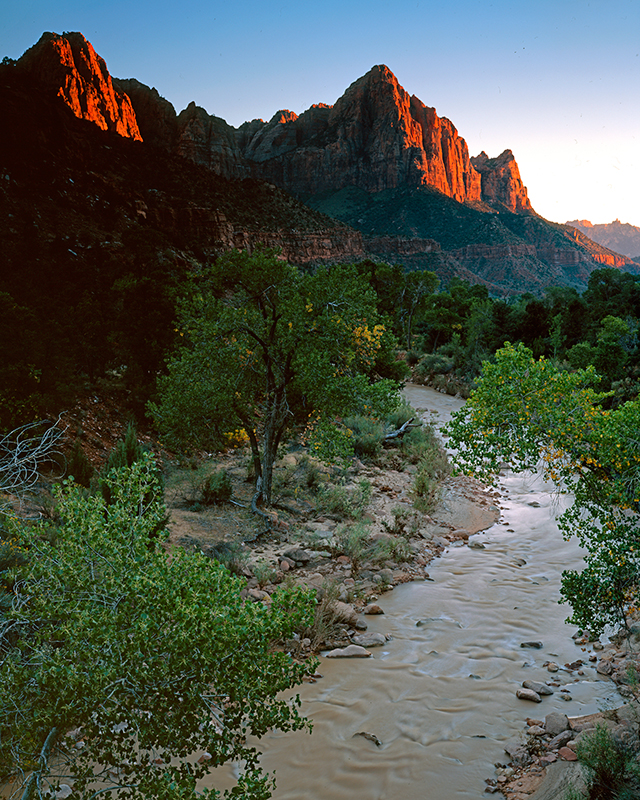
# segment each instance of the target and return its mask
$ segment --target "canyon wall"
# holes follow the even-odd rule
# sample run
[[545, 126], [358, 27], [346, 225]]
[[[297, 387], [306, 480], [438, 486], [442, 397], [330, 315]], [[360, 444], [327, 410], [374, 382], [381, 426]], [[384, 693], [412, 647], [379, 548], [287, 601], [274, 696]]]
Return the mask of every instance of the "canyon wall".
[[389, 68], [379, 64], [353, 83], [333, 106], [318, 103], [299, 115], [287, 110], [278, 111], [268, 122], [253, 120], [236, 129], [192, 102], [179, 114], [158, 92], [134, 79], [112, 79], [105, 63], [81, 33], [46, 34], [17, 62], [42, 85], [57, 93], [78, 117], [94, 122], [98, 127], [178, 153], [230, 179], [240, 179], [251, 176], [274, 184], [300, 197], [354, 186], [372, 193], [391, 188], [429, 186], [458, 201], [499, 203], [516, 213], [534, 213], [510, 150], [493, 160], [483, 154], [470, 160], [467, 144], [450, 121], [405, 91]]

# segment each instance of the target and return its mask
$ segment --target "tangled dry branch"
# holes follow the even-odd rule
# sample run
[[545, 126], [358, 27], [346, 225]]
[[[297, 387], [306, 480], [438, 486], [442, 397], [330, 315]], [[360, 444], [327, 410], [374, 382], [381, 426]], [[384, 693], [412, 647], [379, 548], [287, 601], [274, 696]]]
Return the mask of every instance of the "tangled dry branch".
[[20, 495], [36, 486], [42, 466], [60, 453], [57, 447], [65, 432], [58, 419], [55, 424], [44, 422], [29, 423], [13, 430], [0, 438], [0, 491], [7, 494]]

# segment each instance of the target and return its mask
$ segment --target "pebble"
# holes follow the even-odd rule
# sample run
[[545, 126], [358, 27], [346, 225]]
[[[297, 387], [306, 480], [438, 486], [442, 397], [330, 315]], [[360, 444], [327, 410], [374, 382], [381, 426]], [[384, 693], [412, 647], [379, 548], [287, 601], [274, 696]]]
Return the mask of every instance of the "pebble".
[[543, 647], [543, 643], [539, 641], [529, 641], [525, 642], [522, 642], [520, 646], [522, 648], [540, 649]]
[[369, 603], [364, 609], [363, 613], [366, 615], [379, 615], [384, 614], [383, 609], [378, 605], [374, 603]]
[[558, 754], [563, 760], [568, 761], [577, 761], [578, 758], [575, 752], [571, 749], [567, 747], [563, 747], [559, 749]]

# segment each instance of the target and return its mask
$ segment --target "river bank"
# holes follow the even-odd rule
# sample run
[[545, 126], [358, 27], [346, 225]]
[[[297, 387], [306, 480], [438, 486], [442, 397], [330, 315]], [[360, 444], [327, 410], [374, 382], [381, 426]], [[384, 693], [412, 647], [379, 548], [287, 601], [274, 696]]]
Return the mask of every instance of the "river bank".
[[[569, 611], [557, 605], [561, 569], [581, 565], [580, 552], [574, 544], [563, 542], [554, 521], [558, 506], [551, 487], [537, 486], [531, 477], [505, 476], [498, 489], [489, 491], [475, 482], [452, 479], [445, 483], [438, 507], [414, 529], [411, 560], [355, 571], [347, 559], [323, 559], [321, 550], [310, 548], [312, 557], [306, 564], [284, 554], [289, 543], [260, 544], [260, 557], [290, 559], [289, 579], [320, 587], [329, 577], [341, 591], [341, 601], [352, 607], [352, 617], [343, 625], [344, 640], [326, 643], [341, 649], [364, 633], [372, 637], [353, 660], [328, 658], [329, 648], [324, 648], [317, 677], [301, 688], [302, 710], [315, 722], [313, 736], [269, 734], [257, 744], [264, 753], [263, 764], [277, 773], [276, 800], [293, 800], [303, 793], [314, 800], [346, 800], [356, 796], [379, 800], [395, 798], [441, 800], [482, 797], [487, 778], [508, 796], [528, 797], [550, 768], [535, 759], [510, 773], [499, 773], [510, 759], [504, 749], [512, 738], [525, 743], [525, 718], [560, 712], [577, 718], [621, 702], [611, 680], [597, 672], [595, 661], [571, 672], [564, 667], [584, 654], [564, 620]], [[368, 511], [373, 525], [393, 520], [392, 509], [410, 506], [411, 473], [364, 468], [374, 489]], [[463, 401], [419, 387], [407, 387], [408, 398], [424, 417], [442, 425]], [[517, 698], [516, 692], [524, 680], [558, 683], [539, 706]], [[313, 543], [332, 536], [338, 523], [326, 517], [306, 523]], [[231, 785], [232, 772], [211, 777], [217, 789]], [[268, 602], [266, 588], [247, 588], [255, 602]], [[362, 614], [362, 607], [373, 600], [385, 614]], [[545, 662], [557, 662], [558, 673], [549, 674]], [[540, 648], [521, 648], [525, 642], [540, 642]]]

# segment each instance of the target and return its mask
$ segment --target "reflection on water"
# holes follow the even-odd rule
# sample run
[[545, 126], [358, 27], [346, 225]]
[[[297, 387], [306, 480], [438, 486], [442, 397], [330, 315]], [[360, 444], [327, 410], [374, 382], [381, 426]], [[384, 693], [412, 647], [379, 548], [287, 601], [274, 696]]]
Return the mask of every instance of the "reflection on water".
[[[539, 705], [516, 699], [515, 691], [526, 678], [544, 682], [552, 677], [542, 665], [545, 661], [570, 662], [585, 655], [570, 637], [575, 629], [563, 623], [569, 609], [558, 604], [561, 570], [581, 566], [580, 550], [574, 542], [564, 542], [556, 526], [557, 500], [533, 476], [507, 476], [501, 479], [502, 522], [471, 539], [484, 543], [484, 549], [453, 547], [428, 567], [432, 581], [402, 585], [379, 598], [386, 615], [367, 618], [370, 631], [380, 631], [393, 636], [384, 648], [372, 648], [373, 659], [323, 660], [319, 670], [325, 676], [317, 683], [302, 686], [303, 712], [314, 721], [314, 733], [272, 734], [261, 740], [266, 770], [277, 770], [277, 800], [292, 800], [303, 795], [310, 800], [442, 800], [483, 797], [484, 779], [493, 775], [493, 762], [504, 759], [503, 742], [522, 733], [525, 716], [541, 718], [555, 709], [574, 717], [620, 702], [613, 684], [597, 675], [593, 666], [586, 664], [583, 677], [563, 671], [556, 674], [574, 699], [563, 703], [558, 690]], [[409, 402], [443, 422], [462, 402], [421, 387], [408, 387]], [[541, 641], [542, 649], [523, 649], [521, 642]], [[363, 731], [376, 735], [383, 745], [354, 734]], [[216, 775], [215, 786], [225, 786], [224, 777]]]

